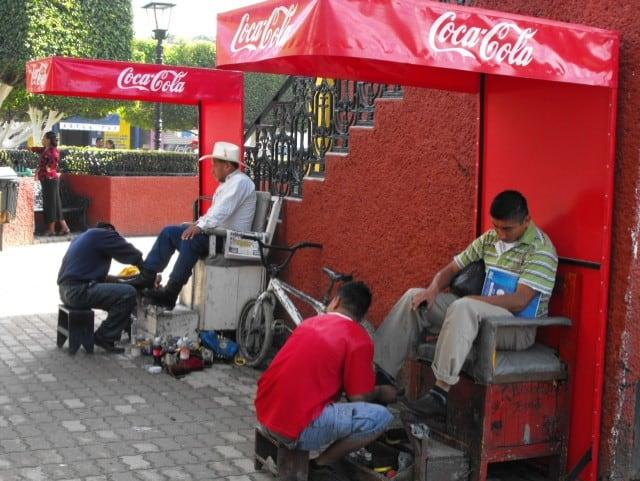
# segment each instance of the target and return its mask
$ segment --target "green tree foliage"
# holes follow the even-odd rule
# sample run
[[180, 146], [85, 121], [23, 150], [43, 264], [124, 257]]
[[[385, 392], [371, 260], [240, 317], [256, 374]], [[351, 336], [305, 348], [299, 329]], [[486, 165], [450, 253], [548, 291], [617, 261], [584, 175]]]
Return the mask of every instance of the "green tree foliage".
[[[211, 68], [215, 65], [215, 45], [211, 42], [202, 41], [186, 43], [182, 40], [176, 43], [164, 45], [164, 63], [168, 65], [178, 65]], [[168, 130], [191, 130], [197, 128], [197, 108], [193, 106], [172, 104], [163, 104], [162, 109], [163, 129]], [[155, 104], [146, 102], [129, 102], [118, 111], [131, 124], [148, 129], [153, 129], [155, 121]], [[133, 62], [150, 63], [155, 63], [156, 55], [156, 41], [135, 39], [133, 43], [133, 51], [132, 58]]]
[[249, 124], [254, 122], [270, 102], [282, 85], [286, 80], [287, 76], [257, 73], [246, 73], [244, 83], [245, 97], [244, 118], [245, 128], [248, 128]]
[[5, 117], [25, 116], [28, 104], [43, 109], [63, 111], [69, 114], [80, 114], [100, 117], [114, 107], [114, 102], [27, 94], [24, 86], [25, 64], [28, 60], [55, 55], [94, 58], [129, 60], [131, 56], [131, 42], [133, 38], [131, 0], [0, 0], [0, 82], [14, 86], [14, 89], [2, 106]]
[[[264, 109], [285, 80], [284, 76], [253, 73], [247, 73], [245, 77], [245, 122], [252, 122]], [[211, 68], [215, 67], [216, 57], [215, 44], [208, 41], [199, 41], [186, 43], [182, 40], [176, 43], [166, 45], [164, 51], [164, 63], [171, 65], [178, 65]], [[163, 104], [163, 128], [169, 130], [192, 130], [197, 128], [197, 109], [191, 106]], [[153, 130], [155, 116], [153, 103], [132, 102], [119, 111], [125, 118], [134, 125]], [[140, 40], [136, 39], [133, 43], [133, 51], [132, 60], [136, 62], [149, 63], [155, 63], [155, 56], [156, 42], [152, 40]]]

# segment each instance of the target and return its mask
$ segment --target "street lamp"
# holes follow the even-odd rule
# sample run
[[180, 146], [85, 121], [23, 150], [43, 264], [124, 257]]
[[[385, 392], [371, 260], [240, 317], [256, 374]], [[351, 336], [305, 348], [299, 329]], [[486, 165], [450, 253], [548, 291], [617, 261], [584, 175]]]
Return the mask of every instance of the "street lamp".
[[[157, 41], [156, 52], [156, 64], [163, 64], [163, 49], [162, 42], [166, 39], [170, 21], [171, 10], [176, 4], [163, 2], [151, 2], [142, 7], [146, 10], [148, 15], [152, 13], [155, 21], [154, 37]], [[155, 139], [154, 144], [155, 150], [159, 150], [161, 144], [162, 122], [162, 107], [161, 103], [156, 103], [155, 108]]]

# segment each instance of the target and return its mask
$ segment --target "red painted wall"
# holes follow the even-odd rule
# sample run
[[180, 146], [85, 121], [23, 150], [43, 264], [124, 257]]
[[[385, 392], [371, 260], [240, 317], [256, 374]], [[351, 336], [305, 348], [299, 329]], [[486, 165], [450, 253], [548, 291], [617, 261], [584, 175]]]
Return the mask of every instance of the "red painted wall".
[[116, 177], [80, 175], [65, 175], [64, 179], [74, 192], [91, 199], [88, 215], [89, 226], [100, 220], [112, 222], [123, 235], [156, 235], [165, 225], [191, 221], [193, 216], [193, 203], [198, 195], [198, 180], [196, 176], [184, 177]]
[[538, 0], [479, 0], [473, 2], [474, 6], [548, 18], [621, 31], [622, 39], [617, 129], [617, 146], [612, 263], [606, 359], [605, 388], [603, 407], [604, 416], [601, 431], [600, 477], [607, 480], [630, 480], [640, 478], [640, 473], [632, 473], [631, 466], [634, 442], [640, 443], [640, 433], [634, 433], [636, 390], [640, 381], [640, 272], [640, 261], [638, 257], [638, 244], [640, 232], [640, 164], [639, 160], [640, 142], [640, 79], [637, 74], [637, 67], [640, 63], [640, 11], [636, 2], [611, 2], [603, 0], [552, 2], [542, 2]]
[[33, 210], [34, 202], [34, 186], [35, 182], [33, 178], [21, 178], [19, 188], [16, 217], [7, 224], [4, 224], [2, 233], [4, 246], [32, 244], [34, 236], [34, 214]]
[[431, 277], [474, 237], [473, 211], [474, 207], [478, 105], [477, 96], [409, 88], [403, 100], [377, 100], [376, 127], [351, 129], [350, 152], [347, 156], [330, 156], [325, 181], [305, 181], [303, 202], [288, 201], [285, 205], [284, 220], [278, 237], [289, 243], [305, 240], [320, 242], [325, 246], [322, 251], [300, 252], [288, 272], [289, 280], [314, 294], [323, 294], [327, 282], [319, 267], [326, 265], [344, 272], [352, 271], [371, 286], [375, 297], [369, 317], [378, 325], [395, 301], [410, 286], [425, 286]]
[[[474, 198], [477, 107], [475, 96], [408, 89], [405, 101], [378, 101], [375, 131], [351, 130], [352, 148], [347, 157], [334, 156], [328, 162], [325, 182], [305, 182], [303, 202], [288, 202], [285, 208], [285, 221], [279, 236], [288, 243], [304, 239], [323, 242], [323, 253], [309, 252], [300, 255], [289, 271], [289, 280], [317, 294], [321, 293], [325, 282], [318, 270], [323, 264], [345, 271], [354, 270], [373, 287], [375, 299], [370, 316], [378, 324], [390, 306], [408, 286], [426, 284], [435, 271], [473, 237], [472, 211]], [[597, 1], [541, 2], [537, 0], [477, 0], [475, 6], [618, 30], [622, 33], [622, 47], [617, 142], [617, 153], [610, 304], [608, 323], [604, 414], [601, 432], [600, 478], [608, 480], [637, 480], [631, 468], [634, 442], [640, 443], [640, 433], [634, 433], [636, 390], [640, 381], [640, 262], [638, 255], [640, 235], [640, 83], [636, 70], [640, 62], [640, 11], [634, 3]]]

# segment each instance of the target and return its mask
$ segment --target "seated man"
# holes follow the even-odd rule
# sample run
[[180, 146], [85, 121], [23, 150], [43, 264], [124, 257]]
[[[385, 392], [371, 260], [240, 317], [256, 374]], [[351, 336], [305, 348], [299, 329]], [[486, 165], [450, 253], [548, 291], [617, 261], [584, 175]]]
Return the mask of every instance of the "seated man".
[[121, 334], [131, 323], [131, 314], [136, 305], [136, 291], [132, 286], [115, 283], [115, 279], [108, 275], [112, 258], [127, 264], [142, 265], [142, 253], [132, 245], [124, 240], [111, 224], [99, 222], [95, 228], [89, 229], [74, 239], [71, 243], [63, 259], [57, 280], [61, 299], [67, 306], [76, 309], [84, 309], [97, 308], [107, 311], [108, 315], [94, 334], [94, 343], [108, 352], [123, 353], [124, 349], [115, 346], [115, 341], [120, 340]]
[[[408, 290], [392, 309], [374, 335], [376, 350], [376, 363], [393, 377], [397, 376], [407, 355], [416, 347], [421, 329], [439, 332], [432, 368], [436, 379], [435, 386], [419, 401], [406, 403], [414, 411], [425, 416], [446, 414], [447, 395], [451, 387], [458, 382], [460, 371], [478, 333], [482, 319], [491, 316], [510, 316], [521, 311], [539, 294], [540, 300], [535, 317], [547, 315], [549, 299], [555, 282], [558, 258], [549, 237], [531, 221], [526, 200], [523, 195], [515, 191], [504, 191], [496, 196], [491, 205], [490, 214], [494, 228], [484, 233], [436, 274], [428, 288]], [[496, 267], [518, 275], [517, 289], [513, 293], [493, 296], [467, 296], [459, 299], [455, 295], [440, 293], [447, 287], [458, 272], [471, 263], [480, 259], [484, 260], [486, 268]], [[502, 331], [497, 340], [497, 348], [505, 350], [525, 350], [535, 343], [535, 327], [523, 327]]]
[[[315, 462], [319, 465], [329, 465], [350, 452], [368, 444], [377, 438], [392, 419], [390, 412], [383, 406], [369, 403], [383, 398], [382, 390], [375, 387], [375, 376], [373, 368], [373, 344], [369, 335], [360, 323], [371, 302], [371, 293], [363, 282], [352, 282], [343, 285], [328, 307], [327, 313], [306, 320], [296, 329], [259, 380], [255, 404], [258, 421], [276, 438], [292, 449], [315, 451], [325, 449]], [[337, 402], [344, 391], [350, 402]]]
[[163, 271], [168, 264], [174, 252], [178, 249], [179, 255], [165, 287], [143, 291], [143, 295], [149, 299], [150, 303], [170, 309], [174, 308], [180, 291], [189, 278], [198, 258], [208, 255], [209, 237], [203, 233], [204, 229], [221, 228], [239, 231], [250, 231], [256, 209], [256, 196], [254, 183], [249, 177], [238, 169], [241, 163], [240, 156], [240, 148], [236, 145], [226, 142], [215, 142], [212, 156], [204, 156], [200, 159], [213, 158], [213, 174], [220, 183], [213, 197], [213, 204], [209, 210], [194, 223], [165, 227], [161, 232], [143, 264], [140, 275], [126, 282], [137, 288], [151, 288], [155, 285], [156, 274]]

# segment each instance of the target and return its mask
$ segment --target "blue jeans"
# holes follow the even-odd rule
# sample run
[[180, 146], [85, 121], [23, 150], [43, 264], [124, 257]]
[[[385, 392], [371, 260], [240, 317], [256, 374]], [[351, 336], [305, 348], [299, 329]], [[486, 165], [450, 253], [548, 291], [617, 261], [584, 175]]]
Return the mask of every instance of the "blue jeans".
[[76, 309], [84, 309], [97, 308], [107, 311], [108, 315], [94, 334], [108, 341], [119, 341], [123, 330], [131, 324], [131, 314], [136, 306], [136, 288], [125, 284], [91, 282], [78, 284], [63, 284], [59, 286], [60, 297], [64, 304]]
[[387, 408], [377, 404], [362, 402], [355, 402], [351, 403], [337, 403], [327, 405], [319, 417], [314, 420], [301, 434], [298, 439], [291, 447], [297, 449], [308, 451], [322, 450], [339, 440], [348, 439], [352, 440], [363, 439], [383, 432], [386, 426], [392, 421], [393, 417]]
[[200, 234], [188, 240], [181, 240], [182, 233], [188, 228], [188, 225], [174, 225], [163, 228], [146, 258], [143, 265], [144, 268], [156, 273], [161, 272], [166, 268], [173, 254], [177, 250], [179, 253], [178, 258], [169, 277], [176, 284], [183, 285], [187, 282], [196, 263], [199, 258], [208, 254], [209, 242], [208, 235]]

